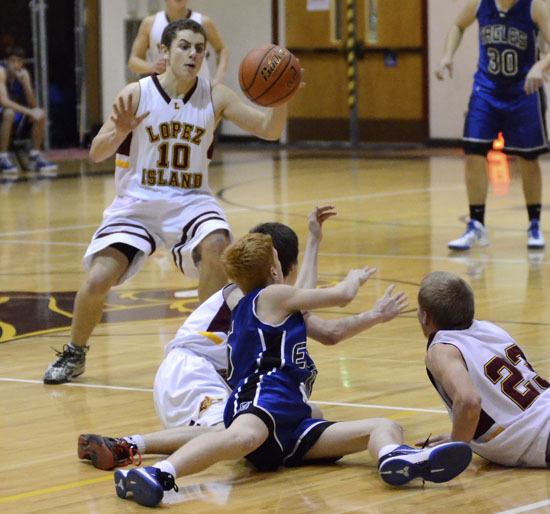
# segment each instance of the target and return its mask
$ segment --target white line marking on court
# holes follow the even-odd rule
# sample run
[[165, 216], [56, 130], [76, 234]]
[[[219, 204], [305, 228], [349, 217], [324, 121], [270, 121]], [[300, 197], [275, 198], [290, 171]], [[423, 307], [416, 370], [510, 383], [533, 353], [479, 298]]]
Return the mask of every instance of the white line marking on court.
[[543, 507], [550, 506], [550, 498], [549, 500], [545, 500], [535, 503], [529, 504], [508, 510], [504, 511], [501, 511], [495, 514], [517, 514], [537, 509]]
[[[340, 402], [316, 401], [310, 402], [312, 403], [323, 405], [348, 407], [357, 408], [365, 408], [403, 411], [424, 412], [428, 413], [447, 414], [447, 411], [438, 409], [430, 409], [409, 407], [393, 406], [373, 404], [364, 404]], [[150, 388], [142, 388], [94, 384], [76, 383], [72, 382], [61, 385], [65, 387], [76, 387], [102, 389], [138, 392], [146, 392], [150, 393], [154, 390]], [[20, 379], [5, 377], [0, 377], [0, 382], [10, 382], [31, 384], [46, 385], [40, 380]], [[52, 387], [50, 384], [45, 387]]]

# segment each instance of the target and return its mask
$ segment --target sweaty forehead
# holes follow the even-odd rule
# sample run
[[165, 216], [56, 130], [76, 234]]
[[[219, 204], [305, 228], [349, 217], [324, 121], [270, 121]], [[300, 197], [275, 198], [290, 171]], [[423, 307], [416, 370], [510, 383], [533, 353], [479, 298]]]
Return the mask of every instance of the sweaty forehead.
[[178, 31], [174, 41], [179, 42], [184, 40], [188, 42], [193, 45], [200, 44], [205, 44], [205, 38], [201, 33], [195, 32], [191, 30], [186, 29]]

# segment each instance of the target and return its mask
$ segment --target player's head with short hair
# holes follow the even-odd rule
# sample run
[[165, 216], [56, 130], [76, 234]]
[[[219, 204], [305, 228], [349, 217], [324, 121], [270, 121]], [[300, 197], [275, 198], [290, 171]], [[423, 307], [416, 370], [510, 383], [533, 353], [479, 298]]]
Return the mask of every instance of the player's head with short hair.
[[22, 69], [24, 65], [25, 52], [22, 47], [16, 46], [10, 46], [5, 51], [6, 65], [8, 70], [12, 73], [18, 72]]
[[274, 248], [276, 249], [281, 266], [283, 275], [286, 279], [289, 275], [296, 274], [298, 263], [299, 245], [298, 238], [293, 229], [281, 223], [275, 222], [260, 223], [251, 229], [249, 233], [262, 233], [271, 236]]
[[467, 328], [473, 323], [475, 306], [473, 292], [470, 286], [460, 277], [452, 273], [437, 271], [426, 275], [421, 283], [418, 295], [419, 315], [419, 320], [424, 329], [425, 320], [421, 319], [427, 316], [435, 328], [439, 330], [462, 330]]
[[207, 42], [207, 36], [203, 26], [195, 21], [188, 18], [184, 18], [175, 21], [168, 24], [163, 31], [161, 37], [161, 45], [163, 45], [169, 50], [173, 41], [177, 36], [178, 32], [188, 30], [194, 33], [203, 35], [205, 45]]
[[246, 294], [258, 287], [264, 287], [271, 283], [270, 279], [277, 270], [277, 265], [281, 274], [280, 267], [272, 241], [271, 236], [260, 233], [249, 233], [240, 238], [225, 249], [222, 255], [222, 261], [228, 278], [236, 284]]

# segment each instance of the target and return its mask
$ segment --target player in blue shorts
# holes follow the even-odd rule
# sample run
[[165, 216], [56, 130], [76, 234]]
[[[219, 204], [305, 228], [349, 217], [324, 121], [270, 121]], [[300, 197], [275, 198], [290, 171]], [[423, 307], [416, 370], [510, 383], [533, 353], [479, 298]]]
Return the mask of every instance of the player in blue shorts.
[[138, 504], [152, 507], [161, 502], [165, 491], [175, 488], [175, 477], [199, 472], [219, 461], [234, 460], [245, 457], [259, 470], [275, 470], [281, 465], [296, 466], [306, 462], [333, 462], [347, 454], [368, 450], [379, 463], [379, 473], [383, 480], [392, 485], [402, 485], [417, 477], [436, 482], [446, 482], [465, 470], [471, 459], [471, 448], [463, 442], [450, 442], [431, 449], [416, 450], [403, 444], [402, 428], [393, 421], [385, 419], [370, 419], [335, 423], [311, 417], [311, 408], [307, 402], [317, 372], [306, 346], [306, 321], [302, 313], [311, 309], [347, 305], [375, 270], [367, 268], [351, 270], [343, 281], [332, 287], [321, 289], [304, 289], [284, 285], [281, 265], [270, 237], [265, 234], [248, 234], [227, 248], [222, 257], [227, 275], [246, 294], [233, 309], [231, 330], [228, 341], [228, 380], [234, 390], [226, 405], [224, 416], [225, 431], [202, 434], [178, 450], [167, 459], [149, 467], [115, 471], [116, 495], [126, 499], [130, 493]]
[[469, 203], [470, 217], [465, 233], [459, 238], [448, 243], [450, 250], [467, 250], [474, 246], [485, 246], [490, 243], [485, 225], [485, 208], [488, 186], [486, 167], [486, 156], [498, 134], [502, 132], [505, 142], [504, 153], [516, 156], [522, 176], [524, 194], [529, 218], [528, 239], [527, 246], [531, 249], [543, 249], [546, 242], [540, 228], [540, 219], [542, 199], [542, 182], [538, 156], [548, 151], [545, 121], [545, 101], [542, 88], [543, 73], [548, 63], [548, 58], [538, 61], [537, 37], [540, 32], [546, 42], [550, 43], [550, 20], [544, 0], [467, 0], [466, 4], [448, 33], [445, 44], [444, 55], [436, 72], [438, 79], [443, 80], [446, 69], [452, 77], [453, 57], [460, 44], [464, 30], [477, 19], [479, 24], [479, 60], [464, 128], [463, 145], [466, 156], [465, 175]]
[[46, 122], [44, 109], [38, 108], [29, 73], [24, 66], [24, 59], [25, 55], [23, 49], [19, 47], [9, 47], [5, 53], [5, 66], [0, 66], [0, 172], [9, 173], [17, 173], [19, 168], [10, 160], [8, 152], [9, 144], [13, 133], [18, 134], [23, 131], [26, 123], [33, 124], [31, 128], [33, 148], [29, 153], [31, 170], [41, 172], [45, 175], [54, 175], [57, 166], [45, 160], [40, 153]]

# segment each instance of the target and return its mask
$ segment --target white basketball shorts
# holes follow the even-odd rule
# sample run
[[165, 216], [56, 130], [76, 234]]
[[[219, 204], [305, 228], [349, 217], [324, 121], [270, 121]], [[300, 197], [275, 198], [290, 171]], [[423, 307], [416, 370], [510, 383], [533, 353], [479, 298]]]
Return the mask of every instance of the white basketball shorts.
[[212, 196], [206, 194], [187, 195], [179, 203], [155, 200], [142, 200], [129, 197], [116, 197], [110, 206], [104, 211], [102, 223], [93, 236], [84, 256], [83, 262], [85, 270], [89, 270], [95, 254], [115, 243], [125, 243], [139, 250], [126, 272], [120, 279], [118, 284], [122, 283], [138, 272], [149, 255], [153, 254], [157, 247], [162, 245], [171, 250], [174, 263], [183, 273], [191, 278], [199, 276], [191, 255], [194, 248], [209, 234], [217, 230], [225, 230], [231, 235], [230, 228], [223, 210]]
[[223, 414], [227, 400], [231, 392], [230, 388], [217, 372], [212, 363], [186, 349], [179, 347], [170, 351], [161, 364], [157, 372], [154, 382], [154, 401], [157, 414], [166, 428], [171, 428], [197, 424], [203, 426], [212, 426], [223, 422]]

